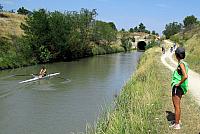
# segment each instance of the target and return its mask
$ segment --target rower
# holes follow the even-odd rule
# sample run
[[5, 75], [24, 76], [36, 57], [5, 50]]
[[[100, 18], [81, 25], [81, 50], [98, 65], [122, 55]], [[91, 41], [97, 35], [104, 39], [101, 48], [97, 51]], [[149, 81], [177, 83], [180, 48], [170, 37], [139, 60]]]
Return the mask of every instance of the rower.
[[47, 70], [44, 65], [43, 65], [39, 73], [39, 78], [41, 78], [47, 75]]

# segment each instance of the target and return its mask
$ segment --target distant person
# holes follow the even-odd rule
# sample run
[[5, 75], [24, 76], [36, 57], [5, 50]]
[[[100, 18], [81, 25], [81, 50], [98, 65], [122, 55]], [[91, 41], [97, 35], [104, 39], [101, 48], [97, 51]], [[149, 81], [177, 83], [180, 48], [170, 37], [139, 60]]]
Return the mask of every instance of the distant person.
[[165, 54], [165, 48], [163, 43], [162, 46], [162, 53]]
[[175, 50], [175, 54], [177, 61], [178, 59], [178, 64], [176, 69], [173, 73], [171, 82], [172, 90], [172, 99], [175, 111], [175, 119], [174, 123], [169, 127], [171, 127], [175, 129], [180, 129], [180, 118], [181, 112], [180, 103], [182, 96], [186, 94], [188, 90], [188, 64], [182, 60], [185, 58], [185, 49], [181, 47], [179, 47]]
[[47, 75], [47, 70], [44, 65], [43, 65], [39, 73], [39, 78], [41, 78]]
[[176, 46], [176, 44], [175, 42], [173, 47], [174, 47], [175, 50]]
[[171, 47], [170, 50], [171, 54], [173, 51], [173, 47]]

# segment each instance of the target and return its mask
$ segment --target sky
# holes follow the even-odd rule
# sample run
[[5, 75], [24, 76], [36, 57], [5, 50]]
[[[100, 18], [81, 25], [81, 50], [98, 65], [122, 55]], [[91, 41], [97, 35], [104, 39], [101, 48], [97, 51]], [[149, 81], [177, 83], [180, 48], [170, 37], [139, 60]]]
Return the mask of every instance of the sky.
[[33, 10], [37, 10], [41, 8], [47, 9], [49, 11], [55, 11], [55, 10], [63, 12], [66, 11], [78, 11], [82, 8], [86, 8], [91, 10], [93, 9], [97, 9], [98, 17], [97, 15], [96, 19], [108, 22], [114, 22], [116, 26], [119, 30], [123, 28], [127, 30], [136, 26], [138, 26], [141, 22], [147, 27], [145, 28], [151, 31], [154, 30], [160, 34], [161, 34], [164, 29], [166, 24], [176, 21], [177, 22], [183, 23], [183, 19], [187, 16], [193, 15], [199, 19], [200, 17], [200, 0], [0, 0], [0, 4], [2, 4], [6, 10], [12, 10], [12, 9], [16, 10], [23, 6], [27, 9], [32, 11]]

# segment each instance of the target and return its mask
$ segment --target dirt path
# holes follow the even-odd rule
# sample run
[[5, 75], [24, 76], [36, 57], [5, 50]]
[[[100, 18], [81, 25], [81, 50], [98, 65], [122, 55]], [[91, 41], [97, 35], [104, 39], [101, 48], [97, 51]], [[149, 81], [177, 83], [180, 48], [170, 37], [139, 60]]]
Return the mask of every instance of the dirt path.
[[[189, 69], [188, 76], [189, 76], [188, 81], [189, 79], [189, 94], [190, 92], [198, 104], [199, 106], [200, 104], [200, 75], [197, 73]], [[174, 71], [177, 64], [177, 62], [173, 60], [172, 56], [174, 52], [172, 53], [168, 50], [169, 51], [165, 51], [167, 52], [161, 56], [161, 60], [164, 65], [172, 71]], [[172, 46], [173, 44], [172, 42], [165, 40], [165, 44], [169, 46]]]

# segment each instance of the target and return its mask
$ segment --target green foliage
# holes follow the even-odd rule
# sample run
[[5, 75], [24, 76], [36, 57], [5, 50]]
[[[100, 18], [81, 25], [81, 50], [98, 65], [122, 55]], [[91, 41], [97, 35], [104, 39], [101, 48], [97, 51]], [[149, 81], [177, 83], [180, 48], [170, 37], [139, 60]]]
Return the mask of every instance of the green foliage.
[[150, 34], [150, 31], [148, 30], [146, 30], [146, 28], [143, 23], [140, 23], [139, 26], [133, 27], [135, 28], [130, 28], [129, 32], [144, 32]]
[[124, 33], [121, 39], [121, 45], [124, 49], [126, 51], [130, 51], [132, 47], [132, 41], [134, 41], [125, 34]]
[[19, 8], [17, 11], [17, 13], [20, 14], [26, 15], [31, 14], [31, 11], [28, 10], [23, 7]]
[[[96, 21], [95, 18], [97, 14], [96, 10], [81, 9], [79, 12], [73, 11], [69, 11], [62, 13], [57, 11], [51, 12], [44, 9], [40, 9], [34, 11], [25, 18], [25, 22], [21, 24], [21, 28], [24, 32], [23, 36], [20, 38], [12, 36], [12, 42], [8, 42], [0, 39], [1, 46], [0, 47], [1, 53], [0, 64], [3, 67], [15, 67], [23, 65], [27, 65], [39, 63], [44, 63], [48, 62], [70, 60], [94, 55], [95, 54], [104, 54], [116, 52], [123, 51], [123, 47], [113, 47], [111, 46], [117, 38], [117, 30], [115, 24], [111, 22]], [[29, 12], [23, 7], [18, 10], [18, 13], [22, 14], [26, 14]], [[90, 44], [94, 41], [94, 45]], [[99, 45], [98, 47], [94, 46]]]
[[123, 28], [120, 30], [123, 32], [125, 32], [125, 29]]
[[181, 31], [182, 25], [183, 24], [176, 22], [172, 22], [174, 23], [170, 23], [165, 26], [165, 31], [164, 29], [163, 33], [166, 37], [168, 40], [170, 37], [170, 36], [174, 35], [179, 32]]
[[171, 36], [170, 39], [171, 40], [174, 42], [178, 43], [179, 44], [183, 44], [183, 40], [181, 36], [178, 34]]
[[13, 68], [22, 66], [35, 63], [34, 62], [34, 61], [30, 55], [30, 50], [27, 46], [25, 42], [23, 44], [22, 42], [24, 41], [19, 38], [14, 38], [13, 36], [13, 40], [12, 42], [7, 40], [3, 38], [0, 38], [0, 45], [1, 43], [0, 50], [0, 67], [1, 69], [6, 68]]
[[148, 49], [153, 47], [158, 46], [160, 45], [158, 41], [152, 40], [154, 41], [149, 42], [148, 45], [146, 45], [145, 49]]
[[116, 36], [117, 34], [115, 30], [111, 27], [109, 23], [104, 22], [100, 21], [96, 21], [93, 31], [93, 40], [96, 44], [100, 45], [107, 44], [105, 45], [110, 45], [112, 41], [116, 41]]
[[114, 23], [115, 22], [110, 22], [108, 23], [113, 29], [113, 30], [117, 31], [117, 29]]
[[183, 21], [185, 29], [186, 28], [187, 28], [195, 24], [197, 24], [197, 18], [193, 15], [185, 17]]
[[138, 26], [134, 27], [133, 31], [134, 29], [134, 32], [138, 32], [138, 27], [136, 27]]
[[4, 5], [0, 4], [0, 12], [3, 11], [3, 6]]
[[156, 33], [154, 29], [152, 32], [153, 35], [156, 35]]
[[133, 30], [135, 29], [131, 28], [130, 27], [129, 32], [133, 33], [135, 31]]
[[100, 55], [114, 53], [119, 52], [123, 52], [126, 50], [122, 49], [124, 48], [116, 45], [109, 46], [105, 45], [103, 46], [95, 45], [92, 50], [93, 55]]
[[43, 46], [42, 45], [39, 49], [41, 54], [40, 55], [40, 59], [44, 62], [48, 62], [50, 60], [51, 56], [51, 54], [49, 50]]
[[[117, 30], [115, 25], [112, 21], [108, 23], [100, 21], [96, 21], [95, 18], [97, 14], [95, 8], [91, 11], [87, 9], [81, 9], [80, 12], [72, 11], [71, 13], [70, 11], [63, 13], [57, 11], [53, 12], [49, 12], [43, 9], [37, 10], [39, 11], [34, 11], [31, 15], [26, 18], [26, 23], [21, 25], [21, 27], [24, 31], [26, 35], [23, 37], [32, 50], [32, 57], [36, 58], [40, 63], [42, 63], [59, 60], [69, 60], [93, 55], [92, 48], [90, 44], [92, 41], [99, 45], [110, 45], [114, 41], [116, 41]], [[106, 50], [106, 54], [110, 52], [110, 48], [103, 48]]]
[[139, 26], [138, 31], [141, 32], [145, 31], [145, 27], [146, 28], [143, 23], [140, 23]]
[[27, 40], [26, 41], [32, 49], [32, 56], [36, 58], [39, 62], [43, 62], [43, 59], [41, 59], [42, 55], [41, 57], [42, 54], [40, 50], [40, 49], [42, 45], [46, 48], [49, 48], [51, 44], [50, 43], [49, 41], [51, 40], [50, 32], [49, 19], [49, 14], [46, 10], [42, 9], [38, 10], [40, 11], [35, 11], [34, 10], [33, 15], [27, 17], [26, 20], [26, 24], [22, 24], [21, 27], [24, 31], [26, 35], [23, 37]]

